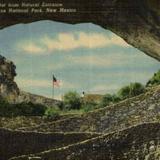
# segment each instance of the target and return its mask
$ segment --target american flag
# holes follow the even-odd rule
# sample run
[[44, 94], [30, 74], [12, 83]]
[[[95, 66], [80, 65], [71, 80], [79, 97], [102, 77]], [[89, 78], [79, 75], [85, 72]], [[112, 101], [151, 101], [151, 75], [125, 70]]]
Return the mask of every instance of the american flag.
[[56, 78], [53, 74], [53, 86], [60, 87], [60, 81], [56, 79]]

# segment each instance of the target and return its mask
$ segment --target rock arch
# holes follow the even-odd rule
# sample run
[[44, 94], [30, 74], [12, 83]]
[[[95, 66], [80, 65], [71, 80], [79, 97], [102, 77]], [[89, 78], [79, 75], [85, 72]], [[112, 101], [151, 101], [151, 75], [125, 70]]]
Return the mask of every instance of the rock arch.
[[[158, 0], [98, 0], [76, 0], [76, 4], [74, 0], [56, 0], [55, 3], [62, 3], [65, 8], [73, 8], [78, 11], [75, 13], [57, 13], [51, 14], [41, 13], [27, 14], [23, 13], [17, 14], [1, 14], [0, 19], [0, 28], [2, 29], [9, 26], [21, 23], [29, 23], [42, 20], [50, 20], [68, 23], [73, 24], [90, 22], [99, 25], [104, 28], [112, 31], [121, 37], [127, 42], [133, 46], [144, 52], [148, 55], [160, 61], [160, 50], [159, 52], [160, 44], [160, 1]], [[42, 0], [29, 0], [26, 2], [34, 3], [38, 2], [42, 2]], [[44, 1], [48, 3], [53, 3], [53, 1], [49, 0]], [[10, 0], [6, 0], [6, 3], [12, 1]]]

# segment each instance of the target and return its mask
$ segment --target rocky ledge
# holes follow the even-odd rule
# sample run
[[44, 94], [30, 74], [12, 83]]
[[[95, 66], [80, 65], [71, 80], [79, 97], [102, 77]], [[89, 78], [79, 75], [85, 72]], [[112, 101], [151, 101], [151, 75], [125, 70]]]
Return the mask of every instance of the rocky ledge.
[[160, 145], [160, 124], [158, 123], [145, 123], [147, 124], [142, 124], [128, 128], [119, 132], [114, 132], [110, 134], [106, 134], [99, 136], [83, 141], [63, 147], [54, 149], [47, 150], [36, 154], [25, 155], [18, 157], [12, 158], [9, 160], [36, 160], [34, 159], [43, 160], [78, 160], [82, 160], [86, 159], [91, 160], [159, 160], [160, 156], [159, 152], [160, 148], [159, 143]]

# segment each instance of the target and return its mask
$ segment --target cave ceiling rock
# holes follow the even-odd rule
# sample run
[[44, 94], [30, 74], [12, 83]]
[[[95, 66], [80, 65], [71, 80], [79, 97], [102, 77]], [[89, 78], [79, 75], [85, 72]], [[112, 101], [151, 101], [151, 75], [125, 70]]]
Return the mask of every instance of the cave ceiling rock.
[[[73, 8], [78, 11], [75, 13], [71, 13], [41, 14], [2, 14], [0, 17], [0, 23], [1, 29], [13, 25], [23, 23], [29, 23], [38, 21], [43, 20], [49, 20], [68, 23], [70, 24], [87, 23], [92, 23], [100, 26], [108, 30], [110, 30], [125, 40], [126, 42], [150, 56], [160, 61], [160, 0], [87, 0], [89, 1], [83, 0], [67, 0], [55, 0], [55, 2], [63, 3], [64, 8]], [[26, 2], [34, 3], [43, 1], [41, 0], [29, 0]], [[53, 3], [53, 1], [49, 0], [42, 0], [48, 3]], [[12, 0], [5, 0], [8, 2]]]

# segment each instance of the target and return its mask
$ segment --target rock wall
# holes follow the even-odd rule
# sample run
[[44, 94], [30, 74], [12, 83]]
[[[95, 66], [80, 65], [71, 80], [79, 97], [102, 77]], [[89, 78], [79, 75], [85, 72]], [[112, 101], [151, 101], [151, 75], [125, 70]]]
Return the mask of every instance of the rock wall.
[[41, 124], [45, 124], [54, 121], [52, 120], [56, 121], [57, 120], [56, 118], [52, 119], [45, 118], [45, 117], [34, 116], [30, 116], [24, 117], [26, 116], [20, 116], [18, 117], [0, 117], [0, 128], [6, 128], [14, 130], [17, 130], [15, 129], [31, 126], [29, 127], [34, 126], [36, 126]]
[[3, 160], [7, 160], [12, 157], [21, 155], [34, 153], [41, 152], [45, 150], [62, 147], [70, 144], [75, 143], [89, 139], [99, 135], [100, 134], [81, 133], [69, 133], [71, 134], [63, 133], [46, 133], [26, 132], [22, 132], [12, 131], [4, 129], [0, 129], [0, 159]]
[[136, 126], [134, 126], [122, 131], [104, 135], [84, 141], [82, 142], [58, 149], [52, 149], [45, 152], [40, 153], [28, 156], [22, 156], [18, 158], [19, 157], [11, 159], [13, 160], [30, 160], [28, 159], [34, 160], [33, 156], [34, 157], [39, 157], [39, 160], [74, 160], [86, 160], [84, 159], [91, 160], [159, 160], [160, 156], [158, 152], [160, 148], [160, 124], [158, 123], [146, 123], [148, 124], [143, 124]]
[[14, 80], [14, 79], [16, 75], [16, 70], [15, 72], [16, 67], [13, 62], [6, 59], [5, 57], [1, 56], [0, 57], [0, 95], [8, 100], [12, 103], [15, 102], [19, 94], [19, 89], [15, 81]]

